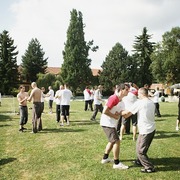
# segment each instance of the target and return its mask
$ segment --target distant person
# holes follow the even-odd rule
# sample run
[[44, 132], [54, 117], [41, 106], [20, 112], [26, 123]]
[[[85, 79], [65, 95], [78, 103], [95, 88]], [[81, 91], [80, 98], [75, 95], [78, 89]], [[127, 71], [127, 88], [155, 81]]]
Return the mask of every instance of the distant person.
[[0, 94], [0, 107], [1, 105], [1, 92]]
[[87, 85], [83, 92], [84, 96], [85, 105], [84, 110], [87, 111], [89, 107], [90, 108], [92, 112], [93, 110], [93, 109], [91, 101], [91, 94], [90, 90], [88, 86]]
[[42, 113], [44, 113], [44, 98], [47, 96], [43, 93], [45, 93], [45, 88], [43, 87], [41, 87], [42, 94], [41, 95], [41, 103]]
[[155, 106], [153, 102], [153, 101], [148, 98], [148, 90], [145, 88], [140, 88], [138, 91], [138, 96], [139, 100], [138, 100], [130, 107], [126, 110], [121, 112], [122, 115], [126, 118], [130, 117], [132, 114], [136, 114], [137, 112], [138, 122], [138, 127], [139, 133], [136, 145], [137, 160], [134, 161], [136, 165], [141, 165], [145, 168], [141, 169], [141, 172], [146, 173], [150, 173], [155, 172], [155, 170], [154, 166], [149, 160], [147, 153], [155, 134], [155, 114], [154, 116], [155, 110]]
[[150, 97], [153, 97], [153, 101], [155, 105], [156, 109], [155, 107], [155, 115], [156, 113], [157, 117], [161, 117], [160, 109], [159, 100], [159, 95], [160, 95], [159, 91], [159, 87], [156, 87], [155, 89], [155, 93], [150, 95], [152, 96]]
[[102, 115], [101, 114], [100, 124], [102, 127], [106, 135], [108, 140], [108, 144], [106, 146], [103, 158], [102, 157], [101, 163], [103, 164], [111, 162], [111, 159], [109, 158], [109, 154], [113, 149], [114, 163], [113, 168], [116, 169], [128, 169], [128, 166], [125, 165], [121, 163], [119, 159], [120, 147], [120, 142], [119, 137], [116, 130], [117, 122], [121, 113], [119, 113], [123, 110], [124, 106], [123, 101], [122, 103], [122, 98], [127, 95], [128, 92], [124, 84], [120, 84], [116, 89], [114, 94], [109, 97], [107, 102], [104, 107]]
[[49, 111], [50, 109], [49, 113], [51, 114], [54, 112], [52, 111], [54, 96], [54, 91], [50, 85], [49, 88], [48, 86], [49, 91], [46, 96], [49, 97]]
[[180, 91], [178, 95], [179, 100], [178, 105], [178, 115], [176, 123], [176, 131], [179, 131], [180, 117]]
[[27, 92], [25, 92], [25, 88], [22, 84], [19, 88], [19, 93], [17, 94], [17, 98], [19, 103], [20, 117], [20, 121], [19, 123], [20, 127], [19, 131], [22, 132], [25, 130], [27, 129], [23, 126], [27, 123], [28, 119], [28, 111], [27, 104], [27, 100], [29, 96]]
[[37, 133], [37, 132], [42, 130], [42, 124], [41, 115], [42, 111], [41, 104], [41, 98], [42, 92], [37, 86], [36, 82], [32, 82], [31, 84], [32, 90], [30, 95], [28, 99], [27, 100], [31, 102], [31, 101], [33, 102], [32, 119], [32, 125], [33, 125], [32, 129], [32, 133]]
[[102, 87], [103, 89], [102, 85], [99, 85], [97, 89], [95, 90], [94, 95], [94, 110], [93, 114], [91, 118], [92, 121], [95, 121], [97, 113], [98, 113], [98, 111], [102, 113], [103, 109], [102, 101], [103, 103], [102, 96]]
[[94, 97], [95, 90], [93, 86], [90, 91], [91, 93], [90, 97], [91, 103], [92, 108], [93, 107]]
[[56, 109], [56, 121], [57, 123], [60, 122], [61, 116], [60, 118], [61, 110], [61, 92], [64, 88], [63, 84], [62, 86], [61, 84], [59, 87], [59, 91], [58, 89], [55, 94]]
[[62, 112], [61, 110], [61, 124], [59, 125], [63, 126], [64, 124], [65, 116], [67, 119], [67, 125], [70, 125], [70, 102], [72, 95], [71, 89], [70, 91], [69, 88], [68, 84], [66, 84], [65, 83], [64, 88], [60, 93], [61, 103]]

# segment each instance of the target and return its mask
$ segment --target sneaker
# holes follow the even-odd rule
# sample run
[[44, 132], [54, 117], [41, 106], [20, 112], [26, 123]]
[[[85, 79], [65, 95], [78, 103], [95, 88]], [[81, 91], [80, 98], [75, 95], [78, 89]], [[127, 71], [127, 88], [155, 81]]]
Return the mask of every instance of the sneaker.
[[60, 126], [64, 126], [65, 125], [61, 123]]
[[134, 165], [141, 166], [142, 166], [141, 162], [139, 160], [135, 160], [134, 162], [133, 160]]
[[95, 121], [95, 117], [94, 119], [93, 117], [89, 120], [94, 121]]
[[114, 161], [109, 158], [105, 159], [103, 159], [102, 158], [101, 163], [104, 164]]
[[179, 131], [179, 127], [177, 125], [176, 127], [176, 131]]
[[113, 168], [116, 169], [128, 169], [129, 167], [125, 165], [120, 162], [118, 162], [120, 163], [116, 165], [115, 163], [113, 166]]
[[153, 168], [150, 168], [146, 169], [141, 169], [141, 172], [144, 173], [151, 173], [155, 172], [155, 169]]

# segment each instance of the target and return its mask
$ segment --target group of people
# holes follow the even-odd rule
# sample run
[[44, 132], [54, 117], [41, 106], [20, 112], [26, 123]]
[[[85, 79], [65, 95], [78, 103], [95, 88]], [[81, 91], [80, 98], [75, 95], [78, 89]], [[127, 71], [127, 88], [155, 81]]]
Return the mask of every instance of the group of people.
[[[32, 132], [30, 133], [37, 133], [37, 132], [42, 130], [42, 121], [41, 116], [44, 110], [44, 99], [45, 97], [49, 97], [49, 105], [50, 113], [52, 113], [52, 107], [54, 99], [54, 91], [53, 91], [51, 86], [49, 86], [49, 92], [46, 94], [44, 94], [45, 90], [43, 87], [40, 90], [37, 86], [36, 82], [32, 82], [31, 84], [32, 90], [29, 96], [25, 89], [25, 87], [21, 85], [19, 88], [19, 94], [18, 92], [17, 97], [19, 104], [20, 116], [20, 120], [19, 124], [20, 126], [19, 131], [22, 132], [27, 129], [24, 127], [28, 120], [28, 112], [27, 103], [28, 101], [33, 103], [32, 112]], [[63, 126], [64, 124], [64, 120], [66, 120], [68, 126], [69, 124], [69, 118], [70, 100], [72, 96], [72, 92], [69, 89], [67, 84], [63, 86], [61, 85], [59, 90], [57, 91], [55, 95], [56, 103], [56, 122], [60, 122], [61, 119], [61, 124], [59, 125]]]
[[123, 98], [130, 93], [130, 88], [128, 84], [124, 83], [116, 86], [115, 93], [109, 97], [104, 107], [100, 120], [100, 124], [106, 135], [108, 140], [103, 157], [101, 161], [102, 164], [108, 163], [112, 161], [109, 157], [111, 150], [113, 151], [113, 156], [114, 160], [113, 169], [128, 169], [129, 167], [125, 165], [121, 162], [119, 158], [120, 150], [120, 138], [117, 131], [117, 123], [120, 117], [127, 119], [133, 115], [137, 115], [137, 122], [139, 133], [136, 146], [137, 159], [133, 162], [137, 165], [140, 165], [144, 167], [140, 172], [149, 173], [155, 172], [154, 166], [149, 160], [147, 153], [148, 150], [155, 134], [155, 106], [153, 101], [149, 97], [147, 89], [143, 87], [138, 89], [138, 100], [134, 102], [131, 106], [124, 106]]

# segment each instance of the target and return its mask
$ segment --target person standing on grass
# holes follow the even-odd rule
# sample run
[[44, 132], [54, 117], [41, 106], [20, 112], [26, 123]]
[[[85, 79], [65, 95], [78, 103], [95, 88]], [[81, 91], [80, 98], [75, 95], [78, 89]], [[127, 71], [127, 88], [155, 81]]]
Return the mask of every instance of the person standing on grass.
[[65, 88], [63, 87], [65, 86], [61, 85], [59, 86], [59, 90], [57, 90], [55, 94], [56, 108], [56, 121], [57, 123], [60, 122], [60, 118], [61, 108], [61, 99], [60, 95], [61, 91]]
[[51, 114], [54, 112], [52, 111], [54, 96], [54, 91], [50, 85], [49, 88], [48, 86], [49, 91], [46, 96], [49, 97], [49, 111], [50, 109], [49, 113]]
[[116, 130], [117, 122], [120, 116], [120, 110], [121, 112], [124, 108], [124, 105], [122, 101], [122, 98], [127, 95], [128, 91], [126, 88], [125, 84], [121, 84], [117, 86], [117, 87], [114, 94], [108, 98], [108, 100], [104, 107], [102, 115], [101, 114], [100, 124], [102, 127], [107, 137], [109, 142], [108, 143], [106, 146], [103, 158], [101, 161], [102, 165], [103, 164], [111, 162], [111, 160], [109, 157], [109, 153], [113, 150], [114, 161], [113, 168], [116, 169], [128, 169], [128, 166], [125, 165], [121, 163], [119, 159], [120, 147], [120, 142], [119, 137]]
[[41, 115], [42, 111], [41, 104], [41, 98], [42, 92], [37, 86], [36, 82], [32, 82], [31, 84], [32, 90], [30, 95], [28, 99], [26, 100], [31, 101], [31, 99], [33, 103], [32, 116], [32, 123], [33, 127], [32, 128], [32, 132], [30, 133], [37, 133], [37, 132], [42, 130], [42, 124]]
[[91, 110], [92, 112], [93, 110], [93, 109], [91, 101], [91, 94], [90, 90], [88, 86], [87, 85], [83, 92], [84, 96], [85, 105], [84, 110], [87, 111], [88, 109], [88, 105]]
[[61, 122], [60, 126], [63, 126], [64, 125], [65, 115], [67, 120], [67, 125], [71, 124], [70, 123], [69, 117], [70, 113], [69, 111], [70, 109], [70, 102], [72, 95], [71, 89], [70, 91], [69, 88], [68, 84], [65, 84], [64, 87], [63, 91], [62, 89], [59, 96], [61, 99], [61, 109], [62, 107], [61, 114]]
[[41, 97], [41, 102], [42, 114], [44, 111], [44, 98], [47, 96], [43, 93], [45, 92], [45, 88], [43, 87], [41, 87], [41, 92], [42, 90]]
[[103, 88], [100, 84], [96, 90], [95, 89], [94, 96], [94, 110], [93, 114], [91, 118], [92, 121], [95, 121], [96, 116], [99, 110], [102, 114], [103, 109], [102, 100], [103, 102], [102, 97], [102, 88]]
[[178, 107], [178, 117], [176, 123], [176, 131], [179, 131], [180, 117], [180, 91], [178, 95], [179, 100]]
[[27, 123], [28, 119], [28, 111], [27, 104], [27, 100], [29, 96], [27, 92], [25, 92], [25, 88], [22, 84], [19, 88], [20, 92], [17, 94], [17, 98], [19, 103], [20, 117], [20, 121], [19, 123], [20, 127], [19, 131], [22, 132], [24, 132], [22, 131], [27, 129], [23, 126]]
[[139, 100], [138, 100], [130, 107], [126, 110], [121, 112], [121, 113], [124, 118], [128, 118], [129, 117], [133, 114], [136, 114], [137, 112], [138, 121], [138, 125], [139, 133], [136, 145], [137, 160], [136, 160], [133, 162], [137, 165], [141, 165], [145, 168], [140, 170], [142, 171], [140, 172], [149, 173], [155, 172], [155, 170], [154, 166], [149, 160], [147, 153], [155, 134], [155, 106], [153, 102], [153, 101], [148, 98], [148, 89], [144, 88], [140, 88], [138, 91], [138, 96]]

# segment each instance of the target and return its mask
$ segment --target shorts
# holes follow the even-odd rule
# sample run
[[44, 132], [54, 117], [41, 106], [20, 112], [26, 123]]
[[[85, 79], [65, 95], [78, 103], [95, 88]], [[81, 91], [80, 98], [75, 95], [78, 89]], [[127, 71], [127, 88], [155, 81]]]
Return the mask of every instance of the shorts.
[[119, 138], [116, 128], [111, 127], [107, 127], [103, 126], [102, 127], [107, 137], [109, 142], [114, 143], [119, 140]]
[[132, 125], [135, 126], [137, 125], [137, 112], [136, 114], [132, 114], [130, 117], [126, 118], [127, 119], [122, 118], [122, 124], [125, 125], [126, 125], [127, 121], [133, 120], [132, 121]]
[[49, 108], [51, 108], [52, 110], [53, 100], [49, 100]]
[[68, 105], [62, 105], [61, 108], [61, 115], [64, 116], [69, 116], [69, 112], [70, 106]]

